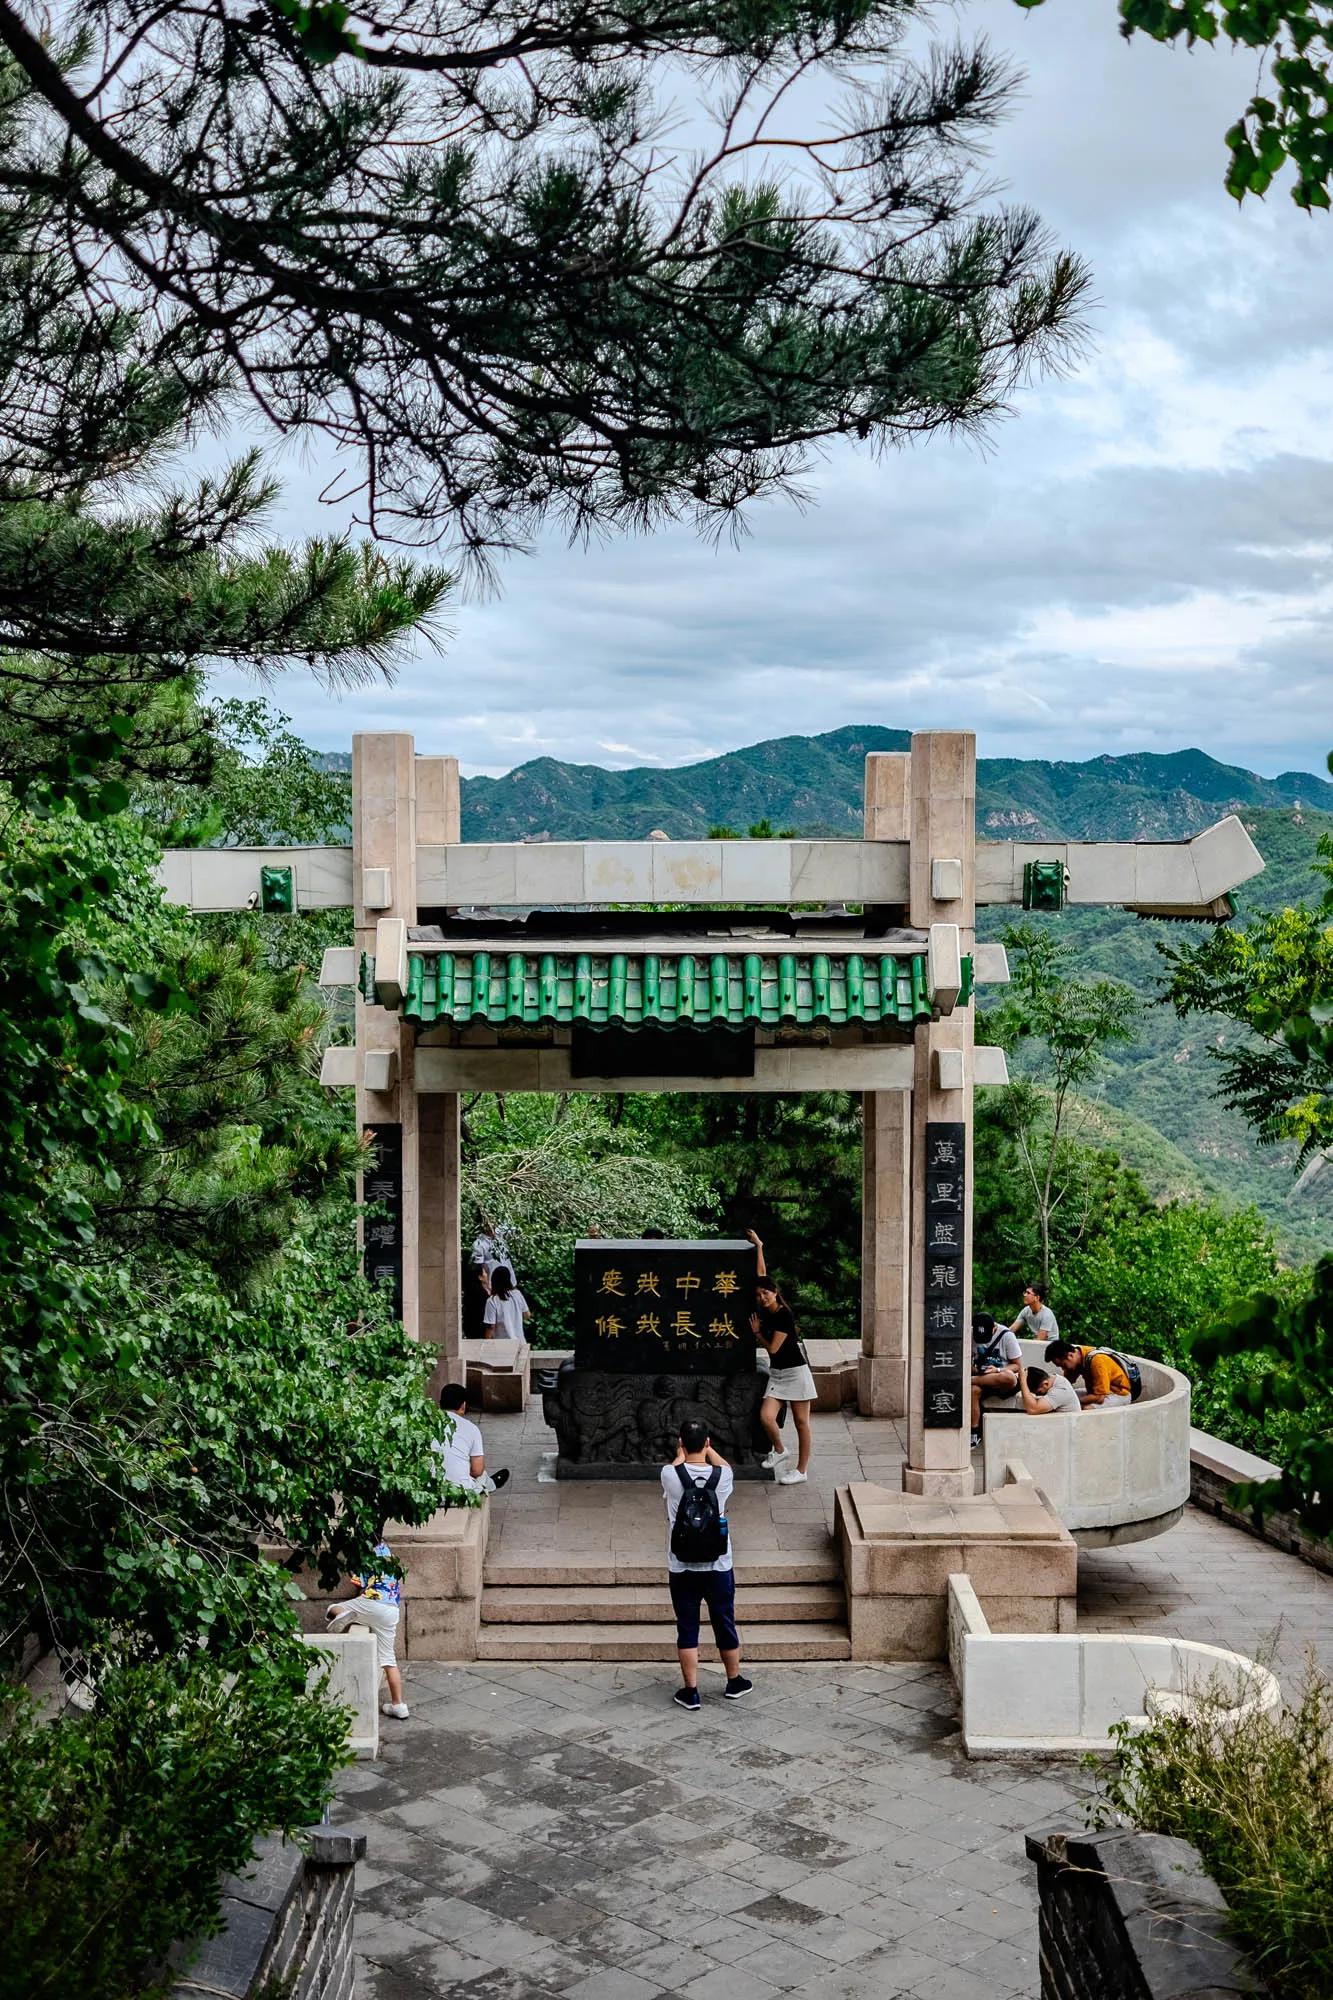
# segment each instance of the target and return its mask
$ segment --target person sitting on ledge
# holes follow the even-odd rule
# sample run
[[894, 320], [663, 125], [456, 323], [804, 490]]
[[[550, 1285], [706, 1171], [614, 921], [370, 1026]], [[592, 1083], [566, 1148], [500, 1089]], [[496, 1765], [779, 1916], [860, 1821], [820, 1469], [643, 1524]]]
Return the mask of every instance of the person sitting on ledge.
[[1124, 1368], [1113, 1354], [1064, 1341], [1055, 1341], [1045, 1350], [1045, 1361], [1059, 1369], [1066, 1380], [1076, 1390], [1081, 1408], [1129, 1408], [1132, 1400], [1132, 1386]]
[[1059, 1326], [1055, 1315], [1047, 1301], [1047, 1287], [1044, 1282], [1029, 1282], [1024, 1291], [1022, 1307], [1010, 1327], [1010, 1331], [1021, 1338], [1055, 1340], [1059, 1338]]
[[971, 1445], [974, 1450], [982, 1442], [980, 1429], [982, 1398], [1009, 1397], [1019, 1388], [1022, 1356], [1019, 1341], [1012, 1329], [1001, 1328], [993, 1315], [985, 1311], [974, 1314], [972, 1322], [973, 1355], [971, 1381]]
[[466, 1491], [494, 1493], [508, 1482], [510, 1475], [508, 1468], [501, 1468], [493, 1476], [486, 1473], [483, 1439], [480, 1428], [466, 1416], [467, 1392], [464, 1384], [448, 1383], [441, 1390], [439, 1400], [441, 1409], [453, 1417], [453, 1435], [446, 1441], [433, 1443], [431, 1449], [440, 1459], [443, 1482]]
[[1075, 1389], [1058, 1368], [1035, 1363], [1019, 1375], [1019, 1390], [1024, 1412], [1030, 1415], [1055, 1414], [1079, 1414], [1082, 1406]]

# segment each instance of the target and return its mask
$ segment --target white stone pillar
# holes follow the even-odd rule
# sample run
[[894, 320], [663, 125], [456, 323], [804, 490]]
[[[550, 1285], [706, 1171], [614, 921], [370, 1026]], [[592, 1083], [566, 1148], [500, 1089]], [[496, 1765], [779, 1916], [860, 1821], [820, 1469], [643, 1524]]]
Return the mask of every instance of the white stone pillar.
[[[354, 930], [356, 949], [374, 956], [377, 922], [388, 917], [416, 923], [416, 763], [412, 736], [400, 733], [358, 733], [353, 736], [352, 815]], [[356, 1003], [357, 1126], [397, 1127], [401, 1138], [398, 1254], [401, 1260], [401, 1301], [404, 1327], [414, 1337], [418, 1336], [420, 1290], [416, 1254], [419, 1189], [419, 1137], [413, 1063], [416, 1042], [398, 1014], [365, 1001], [358, 992]]]
[[[962, 1258], [959, 1296], [963, 1387], [965, 1392], [970, 1360], [973, 1141], [972, 1012], [970, 1005], [916, 1030], [911, 1145], [910, 1334], [908, 1376], [908, 1456], [902, 1477], [906, 1492], [964, 1496], [974, 1491], [966, 1400], [958, 1427], [928, 1428], [924, 1404], [927, 1310], [925, 1150], [929, 1123], [962, 1123], [966, 1150], [965, 1194], [961, 1216]], [[963, 955], [973, 950], [975, 918], [975, 737], [969, 732], [936, 731], [913, 734], [911, 760], [910, 922], [913, 926], [958, 925]]]
[[[881, 1091], [862, 1094], [863, 1141], [861, 1357], [858, 1374], [858, 1409], [863, 1416], [901, 1417], [906, 1411], [906, 1373], [908, 1334], [908, 1236], [910, 1220], [910, 1091]], [[873, 753], [865, 759], [864, 837], [868, 840], [910, 840], [911, 760], [909, 753]]]
[[[407, 1207], [416, 1248], [417, 1339], [437, 1345], [440, 1354], [431, 1382], [437, 1388], [447, 1380], [462, 1380], [460, 1099], [456, 1093], [429, 1093], [417, 1097], [418, 1171], [415, 1202]], [[417, 757], [416, 762], [416, 826], [418, 843], [424, 846], [456, 844], [462, 836], [458, 761], [450, 757]]]

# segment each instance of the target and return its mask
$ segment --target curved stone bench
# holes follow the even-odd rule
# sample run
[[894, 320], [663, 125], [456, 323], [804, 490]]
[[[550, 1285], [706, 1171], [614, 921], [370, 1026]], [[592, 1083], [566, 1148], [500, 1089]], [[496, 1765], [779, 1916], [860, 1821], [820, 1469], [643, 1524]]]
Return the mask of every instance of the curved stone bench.
[[[1019, 1458], [1081, 1547], [1101, 1547], [1147, 1539], [1166, 1531], [1179, 1520], [1190, 1497], [1190, 1383], [1184, 1375], [1159, 1363], [1138, 1359], [1144, 1385], [1141, 1399], [1127, 1408], [1095, 1409], [1077, 1416], [1025, 1415], [1016, 1399], [1013, 1407], [982, 1409], [984, 1491], [995, 1491], [1004, 1484], [1006, 1462]], [[1041, 1362], [1046, 1343], [1023, 1341], [1024, 1367]]]
[[1271, 1671], [1245, 1656], [1202, 1642], [1140, 1634], [1016, 1634], [992, 1632], [967, 1574], [952, 1574], [948, 1581], [949, 1662], [961, 1696], [963, 1745], [968, 1756], [1009, 1755], [1026, 1750], [1059, 1757], [1113, 1750], [1112, 1728], [1123, 1721], [1136, 1734], [1162, 1714], [1186, 1712], [1195, 1701], [1221, 1732], [1256, 1714], [1274, 1715], [1281, 1705], [1281, 1689]]

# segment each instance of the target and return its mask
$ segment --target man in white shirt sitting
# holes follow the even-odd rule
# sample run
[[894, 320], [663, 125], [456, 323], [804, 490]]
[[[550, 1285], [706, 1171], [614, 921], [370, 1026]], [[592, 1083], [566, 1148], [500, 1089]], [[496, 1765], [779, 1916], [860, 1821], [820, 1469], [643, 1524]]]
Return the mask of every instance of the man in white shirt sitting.
[[1047, 1289], [1044, 1283], [1032, 1282], [1026, 1286], [1023, 1296], [1023, 1305], [1009, 1329], [1020, 1338], [1051, 1341], [1059, 1337], [1058, 1321], [1047, 1301]]
[[483, 1440], [479, 1427], [466, 1416], [467, 1393], [465, 1386], [457, 1383], [445, 1384], [440, 1393], [440, 1408], [453, 1417], [453, 1432], [448, 1441], [435, 1443], [432, 1448], [442, 1461], [442, 1476], [445, 1483], [466, 1492], [496, 1492], [508, 1482], [510, 1475], [506, 1467], [491, 1475], [486, 1472]]

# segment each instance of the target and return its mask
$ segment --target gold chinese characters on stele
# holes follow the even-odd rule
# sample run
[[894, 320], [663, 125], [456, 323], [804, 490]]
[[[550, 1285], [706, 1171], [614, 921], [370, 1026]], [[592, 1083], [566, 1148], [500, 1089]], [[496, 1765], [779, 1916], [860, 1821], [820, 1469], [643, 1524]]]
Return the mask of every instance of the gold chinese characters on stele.
[[754, 1305], [756, 1255], [748, 1240], [595, 1239], [580, 1240], [575, 1253], [575, 1366], [631, 1374], [733, 1374], [754, 1371], [755, 1341], [749, 1324]]

